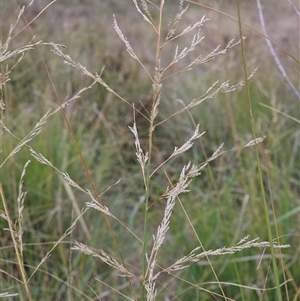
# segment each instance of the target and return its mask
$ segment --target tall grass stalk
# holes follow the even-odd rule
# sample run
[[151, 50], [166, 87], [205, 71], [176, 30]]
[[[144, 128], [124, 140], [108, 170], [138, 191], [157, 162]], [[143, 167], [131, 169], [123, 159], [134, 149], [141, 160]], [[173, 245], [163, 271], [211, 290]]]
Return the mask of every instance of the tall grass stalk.
[[13, 243], [15, 253], [17, 260], [17, 265], [21, 279], [21, 281], [25, 288], [28, 300], [31, 301], [33, 300], [28, 284], [28, 278], [26, 274], [25, 269], [23, 251], [23, 218], [22, 211], [23, 211], [26, 192], [23, 192], [22, 187], [23, 181], [24, 175], [25, 177], [26, 168], [30, 161], [28, 161], [25, 165], [22, 173], [19, 185], [19, 193], [17, 201], [18, 207], [18, 217], [17, 222], [14, 222], [10, 215], [7, 203], [2, 187], [0, 182], [0, 193], [4, 210], [4, 212], [1, 212], [1, 217], [5, 219], [8, 223], [9, 229]]
[[[276, 286], [277, 296], [277, 300], [282, 301], [282, 295], [280, 287], [278, 268], [275, 254], [275, 250], [273, 246], [274, 239], [271, 230], [268, 207], [266, 198], [265, 189], [263, 182], [263, 178], [260, 159], [257, 144], [255, 144], [255, 150], [257, 166], [259, 178], [260, 188], [261, 195], [264, 206], [265, 219], [265, 223], [267, 228], [268, 237], [270, 244], [270, 249], [272, 257], [272, 265], [274, 270], [274, 274]], [[244, 72], [245, 80], [245, 85], [247, 93], [247, 97], [249, 106], [249, 112], [252, 131], [253, 136], [256, 140], [257, 135], [255, 131], [255, 126], [252, 108], [252, 103], [251, 99], [249, 86], [248, 81], [248, 75], [245, 56], [245, 51], [243, 41], [241, 41], [242, 64]], [[240, 36], [242, 36], [242, 28], [240, 10], [240, 2], [241, 1], [237, 0], [239, 27]], [[279, 241], [279, 237], [277, 228], [276, 226], [277, 238]], [[274, 219], [275, 218], [274, 207], [273, 208]]]

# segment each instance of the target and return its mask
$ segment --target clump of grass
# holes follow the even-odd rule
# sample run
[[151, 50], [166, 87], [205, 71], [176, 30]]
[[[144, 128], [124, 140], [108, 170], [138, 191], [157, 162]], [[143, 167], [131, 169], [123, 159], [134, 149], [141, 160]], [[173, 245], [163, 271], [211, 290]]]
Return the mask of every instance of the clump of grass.
[[[37, 263], [28, 272], [23, 251], [24, 216], [25, 196], [22, 185], [28, 163], [26, 163], [21, 176], [17, 201], [17, 219], [13, 218], [4, 193], [1, 187], [1, 197], [4, 210], [0, 216], [7, 221], [16, 256], [18, 272], [17, 276], [1, 269], [0, 271], [24, 286], [28, 300], [33, 300], [31, 283], [39, 272], [43, 273], [42, 267], [48, 262], [50, 257], [63, 243], [68, 236], [73, 236], [75, 241], [71, 249], [96, 258], [111, 268], [127, 281], [118, 282], [114, 276], [103, 283], [115, 291], [115, 295], [108, 293], [113, 298], [126, 298], [132, 300], [154, 300], [162, 298], [177, 298], [183, 291], [178, 290], [168, 291], [168, 278], [173, 278], [176, 282], [187, 284], [197, 292], [203, 291], [216, 298], [231, 299], [224, 289], [225, 283], [221, 281], [210, 258], [228, 255], [254, 248], [262, 249], [264, 253], [268, 248], [277, 249], [288, 248], [289, 244], [280, 244], [269, 237], [269, 241], [261, 241], [257, 238], [250, 240], [248, 236], [239, 238], [237, 232], [230, 247], [211, 248], [204, 244], [201, 236], [196, 232], [197, 220], [192, 220], [187, 212], [189, 205], [183, 203], [182, 199], [190, 191], [195, 178], [201, 178], [203, 172], [208, 172], [213, 179], [210, 167], [212, 163], [222, 155], [239, 152], [245, 148], [257, 147], [266, 137], [250, 138], [248, 142], [239, 144], [228, 150], [223, 150], [224, 146], [215, 147], [211, 155], [206, 155], [202, 161], [193, 163], [186, 159], [189, 153], [207, 135], [196, 121], [193, 129], [185, 129], [184, 141], [178, 146], [169, 146], [164, 150], [159, 148], [159, 141], [168, 141], [161, 129], [164, 125], [176, 118], [180, 119], [186, 113], [191, 114], [196, 108], [209, 100], [221, 95], [233, 92], [242, 87], [252, 78], [256, 70], [242, 81], [232, 84], [227, 80], [221, 83], [215, 80], [203, 94], [179, 103], [183, 106], [165, 116], [160, 113], [165, 100], [164, 91], [167, 81], [181, 74], [185, 75], [204, 64], [210, 63], [220, 56], [226, 55], [242, 42], [244, 38], [230, 40], [223, 48], [219, 46], [204, 55], [197, 55], [198, 47], [205, 41], [202, 35], [202, 29], [208, 20], [205, 16], [178, 32], [177, 28], [188, 9], [181, 0], [178, 11], [174, 18], [169, 18], [167, 22], [168, 26], [164, 28], [166, 11], [164, 0], [157, 4], [142, 0], [140, 5], [134, 0], [134, 5], [137, 11], [148, 24], [156, 36], [156, 43], [153, 48], [154, 63], [151, 68], [142, 61], [120, 28], [114, 16], [113, 26], [117, 34], [125, 46], [127, 52], [141, 67], [152, 86], [150, 105], [145, 103], [138, 108], [139, 102], [128, 99], [105, 81], [105, 68], [98, 73], [91, 72], [88, 68], [72, 59], [71, 55], [66, 54], [63, 46], [53, 43], [43, 45], [52, 45], [54, 54], [62, 58], [66, 64], [82, 72], [85, 77], [92, 79], [92, 83], [65, 100], [53, 111], [48, 110], [31, 130], [21, 139], [14, 135], [12, 130], [7, 126], [2, 115], [1, 124], [5, 134], [13, 137], [18, 142], [1, 161], [1, 170], [24, 148], [28, 150], [31, 157], [38, 163], [55, 171], [65, 188], [71, 201], [74, 214], [73, 220]], [[84, 147], [78, 143], [74, 130], [70, 125], [66, 107], [87, 91], [94, 89], [96, 84], [100, 84], [113, 97], [126, 104], [128, 110], [133, 116], [133, 122], [126, 131], [133, 133], [136, 159], [135, 163], [140, 166], [140, 187], [135, 188], [141, 194], [139, 198], [135, 195], [129, 223], [117, 215], [115, 208], [105, 202], [105, 196], [120, 185], [120, 181], [113, 182], [100, 194], [83, 153]], [[85, 171], [85, 183], [81, 183], [69, 175], [67, 165], [59, 168], [46, 156], [36, 149], [32, 142], [41, 132], [42, 127], [55, 115], [61, 112], [68, 127], [68, 131]], [[167, 258], [169, 245], [179, 249], [169, 228], [179, 216], [174, 214], [175, 206], [182, 207], [182, 216], [188, 223], [196, 243], [195, 247], [185, 247], [180, 254], [179, 259]], [[214, 289], [205, 289], [201, 282], [192, 283], [178, 275], [197, 262], [199, 266], [202, 260], [206, 262], [214, 279]], [[87, 222], [90, 209], [96, 210], [105, 221], [105, 231], [110, 233], [112, 244], [111, 248], [99, 247]], [[14, 52], [8, 52], [13, 26], [6, 41], [1, 61], [5, 62], [15, 56], [20, 55], [16, 64], [6, 70], [2, 79], [2, 86], [8, 82], [11, 71], [25, 57], [25, 53], [42, 44], [41, 42], [30, 43]], [[95, 244], [95, 250], [84, 243], [79, 242], [75, 230], [76, 225], [82, 230], [89, 242]], [[75, 251], [67, 256], [60, 251], [64, 267], [72, 265]], [[82, 211], [72, 191], [76, 191], [87, 200]], [[134, 257], [127, 257], [125, 243], [137, 246]], [[173, 45], [181, 39], [187, 38], [192, 34], [191, 42], [184, 47]], [[75, 275], [67, 274], [68, 297], [73, 289], [72, 280]], [[94, 106], [94, 109], [104, 121], [106, 117]], [[142, 230], [132, 227], [136, 220], [141, 221], [137, 224]], [[1, 103], [2, 114], [5, 107], [2, 94]], [[126, 206], [121, 194], [121, 200], [118, 205]], [[9, 297], [13, 295], [5, 292], [0, 297]], [[80, 295], [92, 300], [82, 290]], [[127, 238], [122, 241], [117, 232]], [[126, 295], [122, 291], [123, 286], [127, 288]], [[104, 122], [111, 133], [110, 125]], [[87, 182], [91, 188], [84, 188]], [[272, 256], [274, 263], [275, 255], [273, 251]], [[18, 15], [18, 21], [24, 10]], [[257, 165], [261, 160], [257, 157]], [[105, 298], [105, 294], [97, 297]], [[248, 202], [246, 197], [243, 205]], [[157, 186], [160, 192], [155, 192]], [[99, 244], [103, 245], [102, 239]]]

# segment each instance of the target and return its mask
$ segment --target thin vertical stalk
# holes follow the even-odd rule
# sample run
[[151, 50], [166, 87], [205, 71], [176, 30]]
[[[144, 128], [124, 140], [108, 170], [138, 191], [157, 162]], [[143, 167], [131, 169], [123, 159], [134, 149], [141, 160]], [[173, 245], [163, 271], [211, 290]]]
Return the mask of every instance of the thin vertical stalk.
[[[275, 300], [282, 301], [282, 296], [280, 288], [280, 283], [278, 275], [278, 269], [275, 254], [273, 243], [273, 239], [271, 230], [269, 217], [268, 213], [268, 209], [265, 192], [263, 182], [262, 171], [258, 151], [257, 143], [255, 143], [255, 149], [257, 165], [259, 180], [262, 200], [263, 202], [264, 210], [266, 225], [270, 247], [271, 254], [272, 260], [272, 264], [274, 271], [274, 275], [276, 286], [277, 298]], [[254, 122], [250, 92], [248, 81], [248, 76], [247, 72], [244, 45], [242, 37], [242, 28], [240, 10], [240, 4], [239, 0], [236, 0], [237, 2], [238, 17], [239, 25], [239, 32], [241, 39], [241, 44], [242, 62], [245, 79], [245, 85], [247, 93], [247, 97], [249, 106], [250, 119], [253, 137], [256, 141], [256, 135], [254, 126]]]
[[145, 296], [146, 292], [145, 287], [147, 275], [147, 260], [146, 256], [147, 248], [147, 224], [149, 204], [150, 192], [151, 163], [152, 155], [153, 140], [154, 122], [156, 115], [156, 104], [158, 100], [160, 93], [160, 61], [160, 55], [161, 47], [160, 49], [161, 32], [162, 18], [163, 12], [164, 0], [161, 0], [159, 12], [159, 17], [157, 35], [156, 55], [155, 62], [155, 68], [153, 80], [152, 105], [150, 116], [148, 135], [148, 153], [149, 155], [147, 163], [146, 174], [146, 197], [144, 211], [144, 222], [143, 245], [143, 279], [142, 296], [142, 300], [145, 300]]
[[21, 280], [25, 288], [26, 294], [29, 301], [33, 301], [33, 299], [29, 288], [25, 270], [24, 266], [23, 255], [22, 251], [16, 239], [15, 233], [15, 229], [13, 227], [13, 223], [11, 218], [9, 212], [6, 200], [3, 191], [1, 183], [0, 184], [0, 193], [6, 217], [8, 222], [9, 230], [13, 243], [18, 264], [17, 266], [21, 277]]

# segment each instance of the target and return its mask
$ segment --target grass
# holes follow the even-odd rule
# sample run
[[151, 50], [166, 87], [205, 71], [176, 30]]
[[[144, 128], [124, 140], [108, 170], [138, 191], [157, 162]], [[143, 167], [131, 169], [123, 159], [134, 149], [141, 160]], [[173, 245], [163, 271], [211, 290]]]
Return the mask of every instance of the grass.
[[[176, 15], [179, 3], [167, 3], [160, 10], [148, 4], [154, 21], [144, 22], [131, 1], [89, 2], [74, 2], [72, 9], [61, 1], [55, 1], [44, 10], [47, 1], [40, 1], [27, 8], [13, 32], [10, 51], [26, 46], [34, 34], [44, 41], [65, 44], [67, 49], [51, 44], [36, 43], [21, 62], [16, 64], [19, 55], [7, 60], [7, 53], [1, 53], [1, 72], [16, 65], [9, 75], [11, 81], [2, 84], [2, 97], [6, 109], [2, 110], [1, 171], [1, 207], [0, 297], [15, 293], [19, 296], [5, 296], [9, 300], [296, 300], [299, 296], [299, 101], [278, 70], [258, 28], [259, 22], [254, 4], [240, 2], [241, 20], [251, 26], [238, 27], [237, 5], [217, 1], [211, 9], [188, 1], [190, 7], [178, 24], [177, 34], [206, 14], [209, 19], [200, 29], [205, 38], [195, 50], [165, 71], [166, 80], [161, 81], [158, 66], [161, 57], [161, 66], [166, 66], [173, 57], [177, 43], [180, 51], [185, 47], [190, 47], [195, 30], [159, 49], [157, 45], [167, 33], [166, 23], [169, 14]], [[293, 29], [297, 21], [289, 5], [280, 3], [276, 9], [282, 30], [271, 42], [285, 46], [278, 53], [291, 81], [296, 83], [299, 78], [296, 40]], [[224, 48], [233, 36], [246, 35], [247, 39], [213, 60], [187, 72], [177, 73], [200, 54], [204, 57], [219, 44]], [[238, 83], [245, 78], [246, 85], [228, 93], [218, 93], [197, 106], [186, 107], [191, 100], [203, 95], [216, 80]], [[7, 38], [10, 23], [14, 23], [19, 10], [17, 1], [6, 1], [0, 4], [2, 17], [12, 11], [11, 20], [2, 21], [2, 52]], [[127, 55], [132, 50], [122, 42], [122, 33], [127, 37], [140, 62]], [[265, 4], [265, 19], [274, 18], [275, 8]], [[189, 161], [202, 173], [195, 178], [190, 167], [185, 168]], [[255, 137], [264, 137], [264, 142], [243, 147]], [[272, 240], [291, 247], [272, 250]], [[242, 70], [250, 72], [259, 66], [257, 73], [249, 81]], [[15, 35], [43, 10], [43, 13], [29, 27]], [[59, 111], [60, 102], [73, 98], [69, 105]], [[45, 118], [45, 123], [40, 121], [50, 107], [52, 111]], [[284, 22], [288, 17], [292, 28], [286, 28]], [[22, 147], [10, 156], [12, 150], [20, 143]], [[223, 142], [221, 153], [213, 154]], [[172, 154], [176, 145], [181, 154]], [[270, 37], [278, 32], [270, 28]], [[116, 20], [114, 32], [113, 26], [113, 12]], [[101, 78], [94, 77], [95, 72], [101, 73]], [[63, 65], [63, 60], [76, 67]], [[177, 265], [188, 265], [184, 270]], [[34, 127], [42, 132], [31, 131]]]

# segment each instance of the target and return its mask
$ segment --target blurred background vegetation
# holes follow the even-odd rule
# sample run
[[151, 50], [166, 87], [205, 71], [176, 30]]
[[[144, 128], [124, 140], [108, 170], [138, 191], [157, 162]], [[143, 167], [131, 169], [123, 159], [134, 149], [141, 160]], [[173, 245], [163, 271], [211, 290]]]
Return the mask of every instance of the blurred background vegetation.
[[[293, 278], [282, 290], [286, 300], [296, 300], [300, 283], [299, 261], [300, 247], [299, 177], [300, 173], [299, 152], [300, 141], [299, 123], [260, 104], [265, 104], [299, 120], [299, 100], [287, 84], [278, 69], [262, 35], [252, 29], [261, 30], [255, 2], [242, 0], [241, 5], [241, 19], [253, 28], [244, 27], [246, 60], [249, 73], [258, 66], [258, 71], [250, 83], [250, 93], [257, 136], [267, 136], [259, 151], [274, 237], [277, 223], [281, 244], [290, 244], [291, 248], [282, 251], [282, 265], [279, 260], [281, 282]], [[103, 79], [116, 91], [146, 115], [150, 105], [152, 84], [141, 67], [129, 55], [112, 27], [113, 15], [142, 62], [153, 72], [156, 38], [148, 24], [142, 20], [131, 1], [59, 0], [51, 6], [28, 27], [12, 39], [11, 50], [29, 42], [34, 34], [43, 41], [59, 43], [67, 46], [65, 52], [92, 72], [100, 72], [104, 65]], [[141, 173], [135, 157], [134, 138], [128, 128], [133, 122], [132, 109], [97, 84], [66, 108], [66, 114], [99, 193], [121, 178], [121, 182], [103, 195], [102, 202], [121, 220], [141, 238], [143, 229], [142, 201], [144, 194]], [[259, 185], [255, 149], [248, 148], [226, 154], [210, 164], [200, 177], [192, 181], [191, 192], [182, 196], [182, 202], [205, 248], [212, 249], [233, 245], [246, 236], [268, 240]], [[33, 160], [26, 146], [1, 168], [1, 181], [12, 215], [16, 216], [19, 179], [25, 162], [31, 158], [24, 181], [24, 190], [28, 192], [25, 202], [24, 221], [25, 262], [29, 273], [76, 218], [71, 198], [82, 208], [87, 198], [77, 191], [66, 189], [61, 177], [54, 170]], [[87, 232], [80, 223], [69, 238], [57, 247], [30, 282], [30, 287], [35, 300], [97, 300], [94, 291], [101, 295], [101, 300], [124, 300], [120, 296], [95, 278], [111, 285], [126, 295], [130, 290], [111, 268], [93, 258], [70, 252], [71, 241], [75, 239], [95, 248], [102, 248], [110, 254], [115, 254], [113, 243], [102, 214], [91, 210], [84, 216]], [[159, 127], [155, 135], [155, 161], [162, 162], [178, 146], [182, 145], [192, 133], [196, 123], [200, 123], [202, 131], [207, 132], [195, 146], [181, 157], [170, 161], [165, 167], [173, 182], [177, 179], [183, 165], [189, 161], [199, 164], [223, 142], [226, 150], [253, 140], [246, 88], [241, 88], [233, 93], [220, 95], [207, 101], [192, 111], [170, 119]], [[12, 72], [10, 82], [3, 87], [3, 96], [6, 107], [3, 118], [7, 127], [19, 138], [24, 137], [49, 108], [58, 108], [58, 102], [53, 85], [62, 101], [92, 82], [77, 70], [63, 64], [62, 59], [54, 55], [49, 46], [41, 46], [31, 52]], [[185, 74], [170, 78], [163, 87], [159, 119], [164, 119], [196, 97], [203, 94], [217, 80], [235, 83], [243, 79], [241, 50], [238, 45], [227, 54]], [[59, 169], [67, 172], [77, 183], [86, 188], [90, 185], [62, 116], [59, 112], [47, 122], [42, 131], [30, 144], [36, 151], [41, 153]], [[263, 2], [269, 37], [287, 51], [275, 49], [292, 82], [299, 87], [299, 65], [290, 55], [299, 59], [299, 19], [288, 3], [283, 1]], [[206, 15], [210, 20], [203, 28], [204, 40], [196, 51], [197, 55], [210, 53], [219, 43], [224, 47], [233, 36], [239, 37], [238, 23], [227, 15], [237, 17], [236, 1], [200, 1], [214, 9], [191, 5], [180, 25], [182, 29]], [[220, 281], [244, 285], [271, 288], [275, 286], [268, 253], [257, 270], [262, 251], [249, 249], [233, 256], [210, 258]], [[175, 208], [171, 222], [169, 235], [161, 254], [161, 266], [184, 256], [197, 246], [197, 241], [179, 204]], [[184, 282], [170, 276], [162, 280], [164, 300], [212, 300], [212, 296]], [[125, 259], [135, 272], [139, 274], [141, 246], [119, 223], [111, 222]], [[211, 270], [205, 260], [181, 272], [179, 276], [206, 289], [219, 291]], [[18, 278], [12, 243], [5, 220], [0, 220], [0, 268]], [[159, 198], [169, 184], [163, 172], [157, 178], [152, 188], [152, 205], [149, 218], [153, 234], [163, 215], [164, 201]], [[260, 292], [231, 285], [223, 285], [226, 296], [238, 300], [275, 300], [276, 290]], [[10, 24], [14, 22], [24, 0], [1, 1], [1, 40], [5, 42]], [[15, 31], [19, 31], [51, 1], [39, 0], [26, 10]], [[15, 280], [1, 272], [0, 291], [16, 291], [25, 296], [22, 286]], [[2, 159], [6, 156], [19, 141], [6, 133], [2, 134]], [[147, 145], [147, 122], [140, 114], [136, 118], [142, 145]], [[177, 1], [166, 1], [165, 16], [176, 14], [178, 7]], [[183, 38], [180, 47], [187, 46], [191, 42]], [[272, 216], [272, 205], [276, 216], [276, 222]], [[162, 56], [168, 61], [169, 51]], [[47, 69], [53, 82], [52, 86], [47, 73]]]

